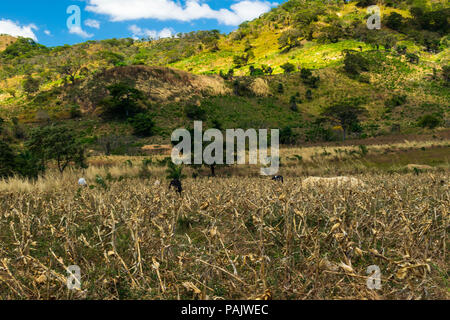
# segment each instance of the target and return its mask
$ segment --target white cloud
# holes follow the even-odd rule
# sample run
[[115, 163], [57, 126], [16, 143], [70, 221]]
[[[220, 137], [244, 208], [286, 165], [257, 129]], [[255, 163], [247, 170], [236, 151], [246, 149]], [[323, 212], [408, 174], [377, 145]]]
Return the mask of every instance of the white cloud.
[[174, 30], [170, 28], [165, 28], [160, 31], [145, 29], [140, 28], [136, 25], [132, 25], [128, 28], [133, 34], [133, 38], [137, 39], [140, 37], [145, 37], [155, 39], [172, 37], [173, 33], [174, 35]]
[[100, 29], [100, 22], [96, 20], [92, 19], [87, 19], [84, 24], [89, 27], [97, 29]]
[[18, 22], [14, 22], [10, 20], [2, 19], [0, 21], [0, 34], [6, 34], [17, 37], [19, 36], [21, 37], [30, 38], [36, 41], [37, 41], [37, 38], [33, 30], [38, 30], [38, 28], [33, 24], [32, 24], [25, 26], [20, 26]]
[[48, 30], [44, 30], [44, 32], [46, 35], [51, 36], [51, 32]]
[[273, 3], [263, 0], [242, 0], [230, 6], [230, 9], [213, 10], [209, 5], [200, 2], [200, 0], [186, 0], [184, 7], [179, 1], [169, 0], [130, 0], [126, 1], [120, 0], [87, 0], [88, 4], [85, 10], [101, 14], [108, 15], [112, 21], [124, 21], [142, 19], [174, 20], [186, 22], [201, 19], [214, 19], [223, 24], [230, 25], [238, 25], [244, 21], [251, 20], [270, 10], [270, 9], [278, 3]]
[[90, 34], [84, 31], [81, 27], [77, 26], [74, 26], [70, 28], [69, 31], [70, 34], [75, 34], [80, 36], [84, 38], [89, 38], [93, 36], [93, 34]]

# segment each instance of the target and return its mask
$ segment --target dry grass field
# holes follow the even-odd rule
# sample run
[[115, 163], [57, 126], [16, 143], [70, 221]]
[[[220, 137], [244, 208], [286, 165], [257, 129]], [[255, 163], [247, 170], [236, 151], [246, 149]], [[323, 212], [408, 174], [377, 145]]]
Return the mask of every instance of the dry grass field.
[[[275, 299], [449, 299], [447, 250], [450, 200], [448, 170], [419, 173], [367, 173], [354, 176], [367, 184], [365, 188], [322, 186], [303, 188], [301, 177], [287, 177], [284, 185], [263, 177], [232, 177], [185, 179], [183, 196], [168, 190], [168, 182], [160, 178], [110, 178], [92, 188], [79, 188], [76, 183], [80, 173], [70, 172], [62, 177], [55, 176], [21, 189], [17, 184], [0, 190], [0, 299], [253, 299], [269, 293]], [[81, 267], [82, 282], [81, 291], [69, 291], [66, 287], [66, 268], [69, 264]], [[382, 289], [368, 290], [366, 268], [376, 264], [381, 269]]]

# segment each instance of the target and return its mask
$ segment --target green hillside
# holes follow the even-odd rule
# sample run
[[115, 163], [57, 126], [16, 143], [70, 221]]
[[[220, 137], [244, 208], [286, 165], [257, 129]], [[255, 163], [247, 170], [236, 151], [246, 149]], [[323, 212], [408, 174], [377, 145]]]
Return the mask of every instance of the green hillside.
[[[291, 0], [253, 21], [244, 23], [228, 36], [214, 30], [181, 34], [169, 39], [151, 40], [115, 39], [85, 42], [77, 45], [48, 48], [25, 39], [0, 36], [0, 72], [0, 117], [4, 119], [3, 135], [19, 144], [26, 135], [27, 128], [52, 122], [63, 122], [85, 134], [86, 141], [94, 147], [99, 139], [113, 135], [126, 136], [136, 146], [151, 143], [167, 143], [174, 128], [191, 125], [194, 119], [204, 120], [209, 127], [234, 128], [281, 128], [288, 134], [283, 143], [294, 143], [340, 139], [340, 123], [325, 118], [323, 110], [332, 105], [358, 105], [367, 110], [359, 123], [351, 128], [350, 136], [362, 138], [393, 133], [420, 133], [431, 129], [442, 130], [448, 126], [450, 94], [449, 8], [445, 1], [380, 1], [383, 27], [379, 30], [369, 30], [366, 25], [368, 5], [377, 4], [376, 0], [326, 2], [322, 1]], [[118, 107], [111, 90], [118, 85], [119, 94], [136, 92], [136, 110], [154, 120], [154, 129], [145, 137], [136, 134], [127, 113], [124, 117], [107, 116], [106, 108]]]

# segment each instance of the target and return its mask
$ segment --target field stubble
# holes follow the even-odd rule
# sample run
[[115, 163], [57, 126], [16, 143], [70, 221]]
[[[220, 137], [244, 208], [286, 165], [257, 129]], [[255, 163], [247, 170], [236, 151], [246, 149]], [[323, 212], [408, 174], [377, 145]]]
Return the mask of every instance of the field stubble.
[[[301, 178], [288, 178], [284, 185], [260, 177], [246, 178], [242, 177], [188, 180], [184, 182], [184, 192], [181, 197], [167, 188], [167, 182], [156, 187], [154, 179], [133, 179], [109, 182], [104, 188], [82, 189], [68, 181], [54, 190], [0, 191], [0, 299], [248, 299], [269, 292], [276, 299], [448, 299], [448, 279], [447, 244], [449, 193], [447, 171], [422, 174], [370, 174], [356, 176], [367, 184], [368, 188], [326, 188], [318, 186], [306, 189], [302, 187]], [[70, 265], [80, 265], [82, 277], [82, 291], [67, 291], [65, 268]], [[373, 264], [381, 268], [382, 290], [368, 290], [366, 269]]]

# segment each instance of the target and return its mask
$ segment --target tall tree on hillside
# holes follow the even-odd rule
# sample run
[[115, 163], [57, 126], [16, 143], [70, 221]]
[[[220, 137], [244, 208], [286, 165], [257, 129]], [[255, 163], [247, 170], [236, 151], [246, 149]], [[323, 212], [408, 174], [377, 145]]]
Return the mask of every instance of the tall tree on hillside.
[[301, 31], [297, 29], [291, 29], [282, 33], [282, 34], [278, 41], [280, 48], [283, 52], [288, 52], [292, 49], [296, 47], [301, 47], [301, 40], [303, 39], [303, 35]]
[[71, 84], [75, 84], [78, 77], [87, 74], [88, 70], [84, 65], [88, 57], [87, 53], [83, 50], [77, 51], [67, 49], [62, 52], [58, 58], [58, 65], [55, 70], [62, 76], [65, 81], [70, 81]]
[[360, 106], [361, 101], [357, 99], [348, 99], [339, 102], [324, 109], [322, 116], [326, 117], [330, 120], [334, 122], [338, 122], [342, 126], [343, 130], [343, 140], [345, 141], [347, 135], [351, 130], [354, 126], [358, 125], [360, 121], [360, 117], [367, 114], [367, 110]]
[[100, 102], [103, 112], [106, 117], [116, 119], [123, 120], [135, 116], [135, 115], [144, 111], [144, 109], [141, 105], [144, 98], [143, 93], [137, 89], [132, 87], [125, 83], [118, 83], [112, 85], [107, 88], [109, 92], [109, 96]]
[[38, 91], [39, 91], [40, 83], [39, 79], [34, 78], [30, 75], [28, 75], [24, 81], [23, 84], [23, 89], [25, 93], [29, 96], [34, 93]]

